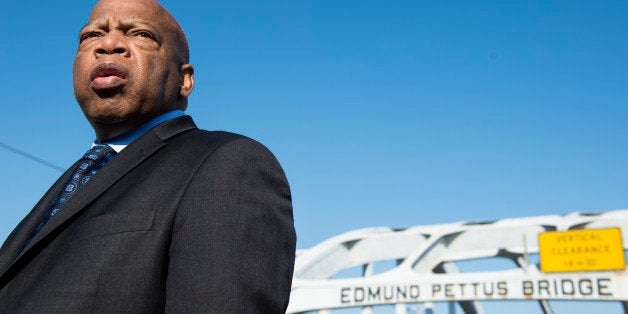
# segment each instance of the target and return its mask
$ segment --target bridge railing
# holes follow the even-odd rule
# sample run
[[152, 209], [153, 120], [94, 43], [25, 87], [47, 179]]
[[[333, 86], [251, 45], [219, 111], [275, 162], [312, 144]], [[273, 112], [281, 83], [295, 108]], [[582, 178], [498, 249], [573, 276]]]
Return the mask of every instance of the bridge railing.
[[[628, 242], [628, 209], [591, 214], [574, 213], [564, 216], [554, 215], [500, 220], [489, 222], [465, 222], [395, 229], [386, 227], [355, 230], [329, 239], [308, 250], [300, 250], [295, 263], [295, 272], [288, 313], [296, 313], [354, 307], [362, 308], [362, 313], [370, 313], [372, 305], [396, 304], [396, 313], [406, 314], [406, 304], [451, 301], [458, 302], [465, 313], [484, 313], [479, 300], [537, 300], [545, 313], [552, 313], [547, 300], [586, 300], [621, 301], [628, 300], [628, 273], [625, 269], [624, 251]], [[619, 240], [623, 267], [611, 270], [544, 272], [539, 266], [539, 234], [558, 231], [592, 230], [588, 233], [609, 228], [619, 229], [621, 236]], [[482, 261], [487, 259], [507, 261], [510, 266], [503, 269], [460, 270], [459, 265], [469, 261]], [[573, 264], [582, 262], [577, 251], [593, 250], [593, 244], [586, 244], [586, 238], [572, 236], [573, 248], [567, 254], [574, 254]], [[387, 270], [375, 274], [374, 265], [386, 264]], [[355, 268], [361, 269], [349, 278], [341, 276]]]

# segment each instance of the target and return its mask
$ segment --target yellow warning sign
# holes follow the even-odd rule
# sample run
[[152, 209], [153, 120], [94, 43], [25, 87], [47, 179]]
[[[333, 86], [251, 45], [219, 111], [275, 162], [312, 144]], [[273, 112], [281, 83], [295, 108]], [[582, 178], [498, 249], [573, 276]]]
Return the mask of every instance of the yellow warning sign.
[[590, 229], [567, 231], [539, 233], [539, 250], [541, 269], [544, 272], [600, 271], [601, 270], [624, 270], [626, 267], [625, 259], [620, 228], [610, 228], [606, 229]]

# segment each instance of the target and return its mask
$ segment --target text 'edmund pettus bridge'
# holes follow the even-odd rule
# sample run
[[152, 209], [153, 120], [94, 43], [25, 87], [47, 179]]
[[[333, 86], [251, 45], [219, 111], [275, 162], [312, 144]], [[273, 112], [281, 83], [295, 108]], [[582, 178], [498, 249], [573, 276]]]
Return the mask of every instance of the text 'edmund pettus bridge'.
[[[628, 300], [628, 274], [626, 270], [625, 252], [628, 232], [628, 209], [594, 214], [575, 213], [564, 216], [545, 216], [500, 220], [488, 223], [459, 223], [411, 227], [406, 229], [376, 228], [360, 229], [331, 238], [310, 249], [299, 251], [296, 261], [291, 298], [287, 313], [299, 313], [309, 311], [323, 311], [351, 307], [366, 308], [386, 304], [396, 304], [396, 313], [407, 313], [406, 304], [432, 302], [458, 302], [466, 313], [482, 312], [480, 300], [531, 300], [539, 303], [542, 312], [552, 313], [548, 300], [578, 300], [619, 301], [628, 309], [624, 300]], [[484, 265], [470, 271], [460, 271], [460, 262], [478, 261], [477, 265]], [[486, 269], [486, 260], [505, 262], [496, 270]], [[375, 273], [375, 264], [387, 266], [386, 271]]]

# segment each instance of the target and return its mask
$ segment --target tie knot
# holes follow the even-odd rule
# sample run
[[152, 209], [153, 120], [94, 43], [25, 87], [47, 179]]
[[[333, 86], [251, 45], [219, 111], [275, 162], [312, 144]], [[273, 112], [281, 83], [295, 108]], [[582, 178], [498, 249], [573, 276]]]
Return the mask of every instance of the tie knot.
[[116, 152], [110, 146], [102, 144], [97, 144], [84, 154], [83, 158], [92, 160], [95, 162], [99, 162], [104, 161], [105, 163], [112, 159]]

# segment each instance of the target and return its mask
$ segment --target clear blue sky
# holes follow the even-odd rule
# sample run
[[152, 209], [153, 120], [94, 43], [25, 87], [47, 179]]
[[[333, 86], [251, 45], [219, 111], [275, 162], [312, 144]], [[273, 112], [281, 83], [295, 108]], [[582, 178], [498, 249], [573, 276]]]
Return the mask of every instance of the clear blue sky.
[[[258, 1], [169, 1], [162, 2], [180, 21], [190, 39], [192, 64], [196, 67], [196, 84], [188, 111], [202, 128], [228, 130], [248, 135], [267, 145], [282, 163], [292, 187], [299, 248], [307, 248], [340, 233], [358, 228], [384, 225], [397, 227], [448, 222], [628, 208], [628, 79], [628, 1]], [[0, 140], [66, 168], [88, 149], [94, 134], [74, 101], [71, 69], [78, 33], [95, 1], [27, 1], [5, 0], [0, 3], [0, 102], [5, 116], [0, 127]], [[4, 238], [39, 199], [60, 173], [0, 148], [1, 191], [0, 240]]]

